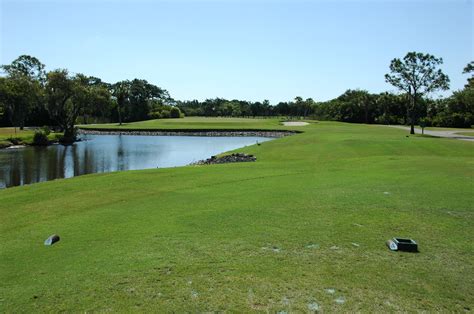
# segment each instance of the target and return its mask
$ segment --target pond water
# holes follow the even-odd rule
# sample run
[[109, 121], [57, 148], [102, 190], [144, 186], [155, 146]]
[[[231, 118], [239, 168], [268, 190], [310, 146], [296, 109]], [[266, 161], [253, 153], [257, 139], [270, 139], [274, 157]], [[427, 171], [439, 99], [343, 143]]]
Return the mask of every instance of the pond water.
[[67, 178], [85, 174], [127, 170], [131, 170], [183, 166], [223, 152], [270, 140], [272, 138], [258, 137], [209, 137], [187, 136], [146, 136], [124, 135], [83, 135], [82, 140], [70, 146], [54, 145], [46, 147], [30, 147], [0, 150], [0, 188], [15, 186], [63, 178]]

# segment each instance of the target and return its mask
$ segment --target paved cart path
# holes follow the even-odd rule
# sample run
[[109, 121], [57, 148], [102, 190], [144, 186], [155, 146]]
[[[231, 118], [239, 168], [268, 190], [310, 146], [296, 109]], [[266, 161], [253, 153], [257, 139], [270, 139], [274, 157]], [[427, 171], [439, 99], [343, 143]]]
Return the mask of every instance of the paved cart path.
[[[468, 141], [474, 141], [474, 133], [473, 131], [473, 136], [468, 136], [457, 134], [458, 132], [462, 132], [464, 131], [456, 130], [449, 130], [438, 131], [428, 130], [424, 129], [424, 134], [438, 137], [443, 137], [456, 139]], [[410, 127], [405, 126], [393, 125], [388, 126], [390, 127], [402, 129], [409, 131], [410, 131]], [[419, 128], [415, 128], [415, 133], [419, 134], [423, 131]]]

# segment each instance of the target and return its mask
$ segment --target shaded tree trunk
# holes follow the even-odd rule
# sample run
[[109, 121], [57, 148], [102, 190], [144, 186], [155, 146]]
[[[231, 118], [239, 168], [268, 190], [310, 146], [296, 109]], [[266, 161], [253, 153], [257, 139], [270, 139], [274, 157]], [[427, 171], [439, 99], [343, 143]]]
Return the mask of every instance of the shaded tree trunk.
[[73, 138], [74, 136], [74, 132], [73, 128], [67, 128], [64, 133], [64, 137], [67, 138]]
[[415, 111], [416, 97], [416, 93], [412, 94], [412, 90], [410, 86], [409, 89], [407, 96], [408, 103], [407, 108], [407, 118], [410, 124], [410, 134], [415, 134], [414, 125], [415, 121], [414, 116], [415, 118]]
[[76, 138], [75, 129], [74, 131], [74, 126], [70, 127], [65, 128], [63, 138], [61, 139], [61, 143], [64, 144], [71, 144], [75, 142]]
[[122, 125], [122, 121], [121, 110], [121, 106], [118, 106], [118, 111], [119, 125]]
[[[413, 105], [410, 105], [408, 111], [408, 116], [410, 124], [410, 134], [415, 134], [414, 126], [415, 122], [415, 110]], [[414, 103], [414, 100], [413, 101]]]
[[369, 117], [368, 119], [369, 113], [368, 105], [366, 102], [364, 106], [364, 112], [365, 110], [364, 115], [365, 123], [368, 124], [369, 122]]
[[417, 94], [415, 90], [412, 100], [412, 103], [410, 119], [411, 126], [410, 130], [410, 134], [415, 134], [414, 123], [415, 125], [416, 119], [416, 102]]

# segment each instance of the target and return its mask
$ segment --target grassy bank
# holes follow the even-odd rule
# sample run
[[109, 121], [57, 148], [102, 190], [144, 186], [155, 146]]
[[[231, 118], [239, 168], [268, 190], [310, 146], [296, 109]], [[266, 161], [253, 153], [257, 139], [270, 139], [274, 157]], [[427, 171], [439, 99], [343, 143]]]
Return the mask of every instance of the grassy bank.
[[34, 133], [34, 131], [30, 130], [20, 130], [19, 128], [3, 127], [5, 128], [0, 128], [0, 148], [7, 147], [13, 145], [12, 141], [13, 142], [19, 143], [26, 142], [32, 142]]
[[[259, 311], [306, 311], [318, 308], [324, 311], [464, 311], [474, 305], [474, 253], [473, 196], [474, 152], [472, 143], [448, 139], [413, 136], [407, 137], [407, 131], [386, 127], [323, 122], [288, 129], [304, 130], [304, 133], [237, 150], [257, 156], [257, 162], [98, 174], [0, 190], [0, 311], [187, 311], [198, 312], [231, 309], [238, 312]], [[128, 124], [127, 128], [251, 128], [285, 128], [277, 120], [193, 119], [165, 120]], [[419, 254], [389, 252], [383, 242], [394, 236], [412, 237], [420, 243]], [[52, 233], [58, 233], [62, 240], [50, 248], [41, 243]]]
[[[28, 129], [21, 130], [18, 128], [8, 127], [0, 128], [0, 148], [5, 148], [14, 145], [31, 145], [33, 142], [34, 130]], [[56, 140], [58, 133], [52, 133], [47, 137], [51, 140]]]

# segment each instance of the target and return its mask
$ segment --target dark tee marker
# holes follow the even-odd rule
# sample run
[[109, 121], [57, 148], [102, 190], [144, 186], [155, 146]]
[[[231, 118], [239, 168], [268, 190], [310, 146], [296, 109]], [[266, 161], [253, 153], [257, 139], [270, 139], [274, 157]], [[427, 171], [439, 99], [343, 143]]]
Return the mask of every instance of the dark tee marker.
[[394, 238], [392, 239], [387, 241], [386, 243], [390, 250], [395, 251], [416, 252], [418, 252], [418, 246], [416, 242], [412, 239], [398, 238]]

